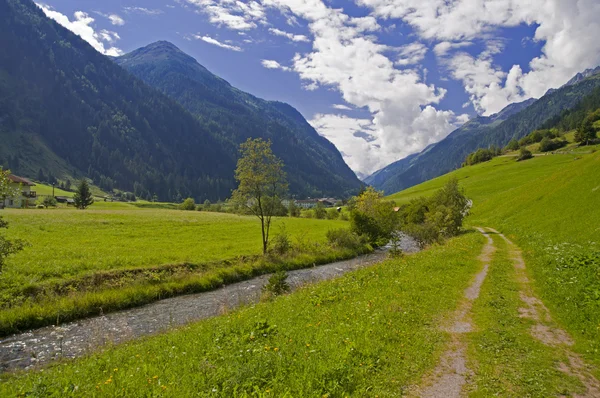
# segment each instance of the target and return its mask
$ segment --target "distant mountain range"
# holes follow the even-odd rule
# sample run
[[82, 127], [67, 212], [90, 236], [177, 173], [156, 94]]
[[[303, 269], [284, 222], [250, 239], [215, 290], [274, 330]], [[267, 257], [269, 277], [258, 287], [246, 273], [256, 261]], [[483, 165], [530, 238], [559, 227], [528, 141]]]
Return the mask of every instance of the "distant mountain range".
[[[274, 152], [285, 161], [292, 194], [299, 196], [344, 196], [360, 189], [361, 183], [345, 163], [334, 145], [318, 134], [295, 109], [286, 104], [261, 100], [238, 90], [208, 71], [168, 42], [159, 42], [116, 60], [125, 68], [99, 53], [79, 37], [50, 19], [31, 0], [0, 0], [0, 147], [0, 165], [11, 168], [15, 173], [34, 178], [39, 174], [52, 175], [62, 179], [87, 176], [105, 190], [116, 188], [147, 198], [155, 194], [162, 200], [174, 200], [190, 196], [200, 201], [226, 199], [236, 184], [233, 177], [238, 154], [237, 145], [247, 137], [261, 137], [272, 140]], [[129, 69], [160, 90], [145, 83], [123, 68]]]
[[580, 73], [559, 89], [550, 91], [540, 99], [532, 99], [519, 103], [511, 104], [497, 114], [487, 117], [480, 116], [472, 119], [439, 142], [429, 146], [419, 153], [408, 156], [381, 169], [364, 179], [364, 182], [388, 194], [394, 193], [447, 173], [460, 167], [466, 156], [479, 148], [486, 148], [493, 145], [503, 147], [513, 138], [520, 139], [546, 122], [559, 116], [579, 104], [582, 99], [600, 86], [600, 67]]

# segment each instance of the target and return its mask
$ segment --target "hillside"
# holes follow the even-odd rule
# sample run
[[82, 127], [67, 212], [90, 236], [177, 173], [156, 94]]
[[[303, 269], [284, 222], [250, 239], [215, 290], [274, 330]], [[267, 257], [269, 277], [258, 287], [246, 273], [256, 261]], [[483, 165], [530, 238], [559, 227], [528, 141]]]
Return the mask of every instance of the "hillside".
[[344, 196], [359, 189], [361, 184], [355, 175], [345, 163], [341, 155], [334, 145], [315, 131], [297, 110], [285, 103], [263, 100], [237, 89], [224, 80], [210, 72], [193, 58], [184, 53], [171, 43], [162, 41], [151, 44], [115, 59], [115, 61], [133, 74], [178, 102], [195, 116], [206, 129], [234, 144], [229, 149], [233, 156], [237, 154], [237, 145], [250, 137], [260, 137], [272, 140], [274, 153], [284, 161], [292, 192], [301, 196], [314, 196], [321, 195]]
[[385, 179], [379, 171], [364, 181], [389, 194], [405, 189], [458, 168], [468, 154], [479, 148], [484, 148], [494, 145], [503, 147], [513, 138], [519, 139], [542, 125], [550, 119], [560, 115], [565, 110], [573, 108], [587, 95], [593, 92], [600, 84], [600, 74], [595, 74], [581, 80], [574, 79], [572, 84], [550, 92], [538, 100], [529, 100], [519, 104], [512, 104], [500, 113], [489, 117], [477, 117], [453, 132], [443, 140], [412, 158], [407, 168], [406, 161], [401, 160], [385, 168]]

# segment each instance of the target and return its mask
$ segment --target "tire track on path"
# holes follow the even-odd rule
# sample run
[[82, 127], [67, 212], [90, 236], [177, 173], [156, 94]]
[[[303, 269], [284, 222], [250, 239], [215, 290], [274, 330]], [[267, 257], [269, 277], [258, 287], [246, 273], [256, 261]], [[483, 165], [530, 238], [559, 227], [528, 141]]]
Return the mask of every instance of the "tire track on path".
[[416, 389], [414, 396], [433, 398], [449, 398], [460, 397], [469, 377], [473, 373], [466, 366], [466, 343], [462, 335], [469, 332], [473, 329], [471, 315], [471, 311], [474, 300], [479, 297], [481, 287], [487, 275], [493, 254], [496, 250], [492, 239], [483, 228], [476, 229], [488, 239], [478, 259], [484, 264], [482, 270], [476, 275], [474, 280], [464, 293], [464, 298], [448, 325], [442, 328], [452, 336], [448, 349], [442, 355], [438, 365], [429, 376], [425, 377], [420, 388]]
[[552, 319], [550, 312], [541, 300], [535, 296], [531, 282], [526, 273], [526, 269], [521, 250], [508, 238], [494, 229], [488, 227], [487, 230], [501, 237], [508, 245], [520, 288], [520, 297], [524, 306], [519, 309], [520, 318], [531, 319], [534, 323], [530, 332], [533, 337], [546, 345], [562, 351], [568, 359], [568, 363], [559, 363], [558, 369], [568, 375], [577, 377], [587, 391], [582, 395], [574, 394], [574, 398], [595, 397], [600, 397], [600, 383], [591, 373], [588, 366], [579, 355], [573, 352], [569, 347], [574, 344], [573, 340], [566, 331], [557, 326]]

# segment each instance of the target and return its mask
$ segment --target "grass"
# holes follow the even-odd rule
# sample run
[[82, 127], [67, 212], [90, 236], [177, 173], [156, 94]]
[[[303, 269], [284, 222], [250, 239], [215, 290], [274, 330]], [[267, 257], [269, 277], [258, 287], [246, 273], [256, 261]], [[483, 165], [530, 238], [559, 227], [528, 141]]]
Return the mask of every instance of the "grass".
[[293, 240], [304, 248], [280, 259], [258, 256], [261, 252], [260, 224], [257, 219], [226, 214], [153, 209], [79, 211], [74, 209], [16, 210], [3, 210], [2, 215], [10, 224], [7, 235], [12, 238], [22, 238], [32, 245], [9, 259], [0, 278], [0, 335], [52, 323], [58, 319], [67, 320], [142, 304], [173, 295], [206, 290], [283, 267], [291, 269], [351, 257], [367, 250], [333, 250], [324, 245], [326, 230], [348, 226], [344, 221], [298, 219], [292, 218], [276, 219], [272, 231], [275, 235], [283, 224]]
[[545, 345], [533, 338], [529, 332], [533, 322], [519, 317], [518, 309], [523, 306], [519, 294], [519, 286], [516, 278], [513, 261], [508, 256], [507, 242], [491, 233], [497, 250], [491, 263], [488, 275], [483, 285], [479, 299], [474, 302], [473, 317], [477, 330], [469, 335], [469, 356], [471, 360], [468, 368], [475, 370], [469, 396], [476, 397], [500, 396], [505, 397], [537, 397], [565, 396], [570, 392], [582, 389], [578, 380], [559, 371], [554, 364], [559, 360], [569, 362], [560, 351]]
[[[469, 223], [493, 227], [504, 233], [523, 249], [525, 260], [536, 283], [535, 287], [538, 294], [548, 306], [559, 322], [575, 339], [575, 349], [600, 370], [600, 212], [598, 206], [600, 202], [600, 151], [589, 154], [561, 154], [538, 157], [522, 162], [516, 162], [510, 158], [497, 158], [489, 162], [461, 169], [389, 197], [402, 204], [417, 196], [430, 195], [452, 177], [456, 177], [474, 203]], [[600, 378], [600, 371], [596, 370], [596, 376]]]
[[438, 322], [454, 310], [472, 276], [482, 266], [476, 259], [483, 245], [482, 235], [475, 233], [468, 233], [448, 241], [447, 246], [435, 246], [428, 251], [382, 263], [347, 275], [339, 279], [306, 287], [291, 295], [279, 297], [272, 302], [259, 304], [157, 336], [126, 344], [80, 360], [52, 366], [44, 371], [1, 376], [0, 395], [67, 396], [170, 396], [257, 397], [325, 396], [330, 397], [361, 396], [399, 396], [417, 382], [423, 373], [434, 365], [443, 351], [448, 336], [437, 328]]

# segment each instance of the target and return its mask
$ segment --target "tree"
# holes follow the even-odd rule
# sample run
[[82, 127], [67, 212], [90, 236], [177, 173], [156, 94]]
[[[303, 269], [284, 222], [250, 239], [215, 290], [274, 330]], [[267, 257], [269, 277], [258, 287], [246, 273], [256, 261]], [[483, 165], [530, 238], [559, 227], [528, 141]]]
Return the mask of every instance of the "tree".
[[576, 142], [581, 143], [581, 145], [589, 145], [589, 141], [596, 139], [596, 132], [593, 126], [593, 120], [591, 116], [586, 117], [577, 130], [574, 138]]
[[89, 186], [86, 179], [82, 179], [78, 185], [75, 192], [74, 199], [75, 204], [76, 208], [81, 209], [85, 209], [95, 202]]
[[46, 209], [49, 207], [55, 207], [57, 204], [57, 200], [52, 196], [47, 196], [43, 199], [42, 204]]
[[[0, 234], [0, 274], [2, 271], [7, 257], [20, 251], [26, 246], [25, 242], [21, 240], [9, 240]], [[18, 190], [12, 187], [9, 179], [10, 171], [0, 169], [0, 198], [5, 199], [3, 198], [14, 196], [18, 194]], [[0, 229], [5, 229], [8, 227], [8, 223], [0, 217]]]
[[515, 151], [519, 149], [520, 147], [519, 143], [516, 139], [512, 139], [508, 144], [506, 148], [507, 150], [511, 151]]
[[272, 218], [276, 211], [281, 205], [281, 198], [287, 193], [287, 185], [286, 176], [283, 170], [283, 162], [274, 155], [271, 149], [271, 142], [260, 139], [249, 139], [240, 145], [240, 156], [235, 173], [235, 178], [239, 184], [237, 189], [233, 192], [232, 199], [240, 205], [247, 208], [250, 212], [258, 217], [261, 223], [263, 254], [267, 254], [269, 239], [269, 235]]
[[181, 210], [192, 211], [196, 209], [196, 207], [195, 202], [193, 198], [188, 198], [184, 200], [184, 201], [180, 206], [180, 208]]
[[351, 213], [351, 230], [359, 235], [365, 235], [373, 245], [383, 245], [387, 243], [397, 226], [397, 215], [394, 211], [394, 203], [383, 200], [383, 193], [376, 190], [370, 186], [354, 199], [354, 207]]

